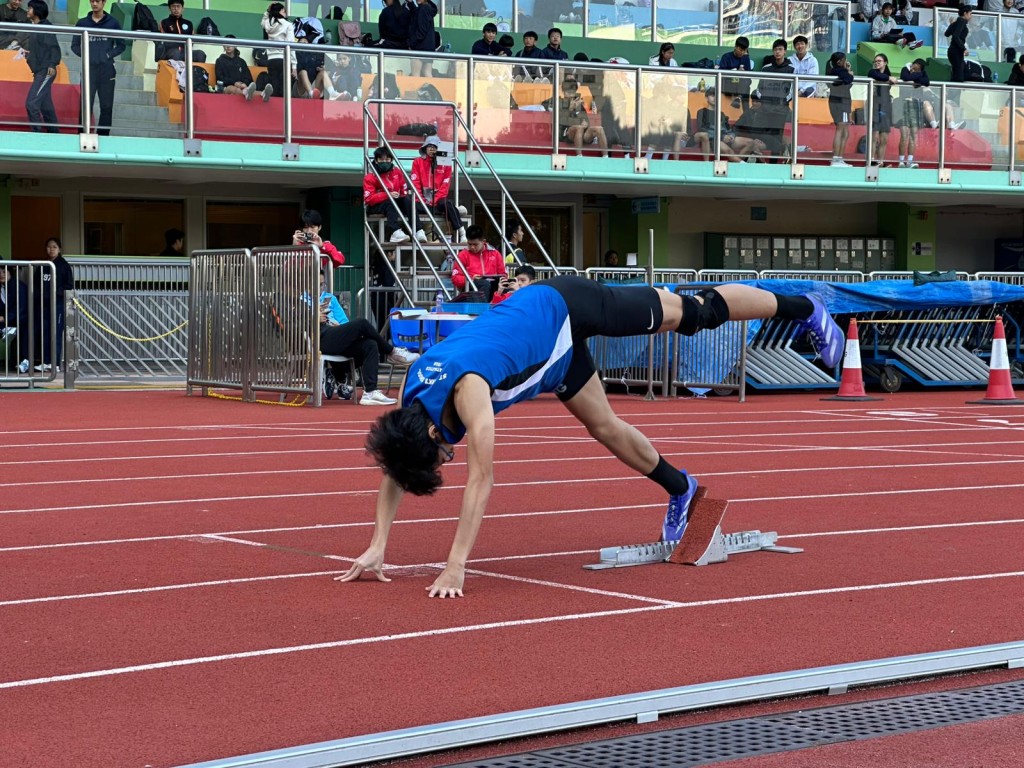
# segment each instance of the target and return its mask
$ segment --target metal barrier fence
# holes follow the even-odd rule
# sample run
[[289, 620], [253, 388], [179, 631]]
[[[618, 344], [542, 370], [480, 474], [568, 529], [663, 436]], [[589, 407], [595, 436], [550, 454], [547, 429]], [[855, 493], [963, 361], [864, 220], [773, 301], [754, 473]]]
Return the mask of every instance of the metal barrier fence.
[[[589, 279], [612, 283], [620, 282], [625, 283], [632, 283], [647, 282], [647, 269], [640, 267], [602, 267], [586, 269], [585, 274]], [[653, 273], [654, 284], [669, 284], [692, 283], [698, 279], [698, 272], [692, 269], [676, 268], [654, 268]]]
[[14, 383], [30, 387], [54, 380], [62, 362], [65, 311], [63, 303], [65, 296], [57, 291], [57, 273], [52, 261], [19, 261], [0, 263], [0, 384]]

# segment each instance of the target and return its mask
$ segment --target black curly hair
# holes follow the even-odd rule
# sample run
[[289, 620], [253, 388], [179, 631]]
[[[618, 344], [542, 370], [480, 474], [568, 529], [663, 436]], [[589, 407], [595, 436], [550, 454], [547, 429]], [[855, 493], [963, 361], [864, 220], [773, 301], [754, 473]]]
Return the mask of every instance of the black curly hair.
[[432, 495], [443, 483], [438, 445], [430, 435], [428, 430], [432, 422], [421, 402], [416, 402], [410, 407], [392, 410], [380, 416], [370, 429], [365, 445], [367, 453], [374, 459], [375, 464], [404, 490], [415, 495]]

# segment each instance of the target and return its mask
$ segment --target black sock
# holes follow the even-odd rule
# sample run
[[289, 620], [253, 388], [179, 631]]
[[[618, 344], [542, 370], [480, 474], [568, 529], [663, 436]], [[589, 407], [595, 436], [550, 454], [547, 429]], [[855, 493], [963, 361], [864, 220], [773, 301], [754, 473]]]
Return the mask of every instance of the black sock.
[[646, 476], [663, 487], [670, 495], [680, 495], [685, 494], [688, 489], [688, 483], [685, 475], [680, 471], [668, 463], [663, 457], [659, 455], [659, 462], [653, 471], [647, 474]]
[[778, 307], [775, 317], [783, 319], [794, 320], [804, 320], [811, 316], [813, 309], [813, 305], [809, 299], [803, 296], [789, 296], [774, 294], [776, 298]]

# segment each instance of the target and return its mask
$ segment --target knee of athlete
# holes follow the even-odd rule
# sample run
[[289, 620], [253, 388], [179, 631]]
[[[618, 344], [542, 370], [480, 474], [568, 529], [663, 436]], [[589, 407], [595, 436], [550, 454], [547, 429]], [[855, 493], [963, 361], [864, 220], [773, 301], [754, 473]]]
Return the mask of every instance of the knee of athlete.
[[365, 446], [367, 452], [382, 471], [404, 490], [415, 495], [431, 495], [442, 485], [443, 479], [440, 470], [442, 462], [438, 445], [429, 435], [429, 427], [432, 422], [421, 404], [417, 403], [410, 407], [397, 409], [380, 416], [370, 429]]
[[683, 296], [683, 318], [676, 330], [683, 335], [691, 336], [702, 330], [711, 330], [720, 326], [729, 320], [729, 309], [726, 301], [716, 289], [708, 289], [697, 293], [695, 296]]
[[589, 434], [600, 443], [607, 445], [616, 442], [622, 426], [623, 422], [616, 417], [609, 417], [586, 425]]

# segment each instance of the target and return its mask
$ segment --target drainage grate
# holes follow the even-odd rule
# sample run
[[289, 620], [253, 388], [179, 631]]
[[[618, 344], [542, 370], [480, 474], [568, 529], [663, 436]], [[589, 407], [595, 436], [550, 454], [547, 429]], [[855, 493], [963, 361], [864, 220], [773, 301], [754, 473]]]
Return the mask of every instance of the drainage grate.
[[451, 765], [447, 768], [651, 768], [693, 768], [714, 763], [847, 741], [862, 740], [1024, 713], [1024, 680], [997, 685], [846, 705], [702, 725]]

